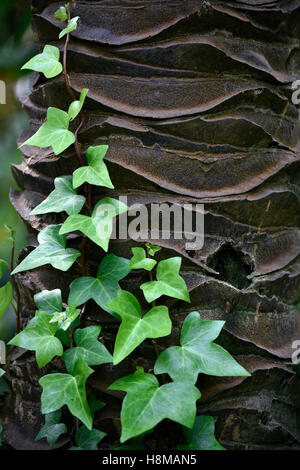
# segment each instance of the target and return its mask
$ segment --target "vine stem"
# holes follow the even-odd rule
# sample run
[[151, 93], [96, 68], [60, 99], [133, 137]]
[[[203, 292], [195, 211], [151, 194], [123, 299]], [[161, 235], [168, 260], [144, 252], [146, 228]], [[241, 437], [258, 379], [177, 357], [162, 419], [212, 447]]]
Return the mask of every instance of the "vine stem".
[[[156, 339], [151, 339], [152, 344], [157, 358], [158, 358], [159, 354], [159, 352], [158, 343]], [[153, 279], [152, 271], [149, 271], [149, 279], [152, 283]], [[151, 258], [148, 247], [146, 247], [147, 255], [148, 258]], [[153, 309], [156, 305], [156, 303], [154, 300], [152, 303], [152, 307]]]
[[[17, 282], [15, 278], [15, 275], [12, 276], [12, 281], [14, 289], [16, 294], [17, 302], [17, 307], [15, 308], [16, 316], [16, 333], [18, 334], [20, 331], [20, 304], [21, 298], [19, 288]], [[11, 261], [10, 266], [11, 272], [13, 271], [14, 267], [15, 247], [15, 240], [13, 236], [13, 239], [11, 253]]]

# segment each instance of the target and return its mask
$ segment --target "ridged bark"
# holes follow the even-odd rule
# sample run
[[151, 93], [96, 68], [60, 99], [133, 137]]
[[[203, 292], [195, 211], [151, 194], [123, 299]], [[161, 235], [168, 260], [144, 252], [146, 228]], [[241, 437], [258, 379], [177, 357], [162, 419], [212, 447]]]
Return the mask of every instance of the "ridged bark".
[[[292, 342], [300, 338], [300, 314], [295, 305], [300, 299], [299, 125], [298, 110], [291, 102], [291, 83], [300, 76], [300, 0], [183, 0], [101, 0], [76, 2], [71, 8], [72, 16], [80, 15], [80, 26], [72, 35], [68, 58], [71, 85], [78, 93], [84, 86], [90, 90], [86, 105], [86, 126], [80, 137], [83, 151], [90, 145], [109, 144], [107, 161], [115, 191], [96, 188], [93, 192], [94, 204], [102, 195], [127, 195], [129, 204], [141, 202], [149, 205], [154, 202], [205, 203], [205, 244], [202, 250], [186, 251], [183, 240], [154, 241], [165, 248], [159, 254], [160, 258], [176, 254], [183, 256], [183, 274], [190, 289], [192, 305], [181, 302], [169, 303], [174, 325], [172, 337], [159, 342], [161, 348], [176, 341], [180, 326], [188, 311], [198, 310], [204, 319], [221, 319], [227, 322], [219, 340], [253, 376], [249, 378], [219, 378], [200, 376], [198, 384], [202, 394], [198, 407], [199, 413], [210, 414], [216, 418], [217, 437], [227, 449], [300, 449], [300, 383], [291, 364]], [[56, 158], [49, 150], [25, 147], [23, 163], [12, 168], [21, 192], [11, 191], [11, 201], [28, 227], [29, 245], [21, 255], [21, 259], [37, 244], [36, 235], [47, 223], [61, 223], [64, 215], [29, 216], [30, 211], [50, 193], [55, 177], [72, 172], [78, 165], [73, 149]], [[11, 363], [10, 373], [13, 391], [6, 408], [8, 423], [5, 431], [8, 442], [15, 448], [41, 448], [47, 445], [33, 441], [41, 425], [38, 379], [40, 373], [30, 353], [20, 353]], [[111, 443], [118, 438], [120, 394], [105, 390], [114, 379], [133, 371], [136, 364], [153, 368], [154, 352], [147, 342], [117, 367], [100, 366], [90, 380], [90, 389], [109, 405], [98, 415], [96, 426], [112, 433]], [[67, 109], [69, 102], [62, 75], [47, 82], [37, 75], [30, 96], [22, 99], [30, 117], [30, 129], [20, 139], [21, 143], [43, 123], [48, 105]], [[33, 295], [43, 289], [62, 288], [66, 300], [70, 282], [80, 273], [75, 265], [68, 274], [46, 267], [17, 275], [22, 297], [22, 325], [34, 314]], [[62, 42], [57, 40], [60, 24], [52, 14], [63, 3], [33, 0], [33, 23], [37, 41], [41, 47], [46, 43], [63, 48]], [[164, 421], [148, 439], [148, 446], [171, 448], [180, 437], [180, 426]], [[117, 326], [113, 319], [90, 301], [83, 320], [102, 325], [106, 344], [110, 345]], [[96, 245], [89, 243], [87, 257], [89, 273], [94, 274], [103, 253]], [[130, 258], [130, 247], [139, 245], [133, 240], [111, 242], [112, 252]], [[148, 274], [136, 273], [121, 284], [139, 296], [139, 284]], [[81, 236], [71, 236], [70, 246], [79, 246]]]

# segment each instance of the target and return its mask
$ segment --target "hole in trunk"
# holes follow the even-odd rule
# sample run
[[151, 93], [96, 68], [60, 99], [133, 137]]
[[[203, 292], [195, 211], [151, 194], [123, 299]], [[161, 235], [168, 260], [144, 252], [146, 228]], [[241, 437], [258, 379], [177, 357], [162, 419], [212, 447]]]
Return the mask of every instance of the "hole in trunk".
[[243, 289], [248, 287], [252, 282], [246, 277], [252, 272], [252, 268], [250, 258], [246, 255], [239, 251], [234, 249], [231, 245], [223, 245], [216, 254], [211, 257], [208, 261], [208, 265], [219, 273], [218, 279], [227, 282], [231, 284], [239, 289]]

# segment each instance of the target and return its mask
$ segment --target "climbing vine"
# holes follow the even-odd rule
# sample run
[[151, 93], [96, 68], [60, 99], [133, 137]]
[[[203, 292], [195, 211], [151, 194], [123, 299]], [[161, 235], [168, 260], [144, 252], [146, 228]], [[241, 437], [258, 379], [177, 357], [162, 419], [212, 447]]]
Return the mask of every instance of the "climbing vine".
[[[10, 269], [17, 300], [15, 305], [11, 281], [6, 282], [0, 289], [0, 317], [13, 302], [17, 319], [17, 334], [8, 344], [35, 352], [37, 364], [41, 369], [57, 357], [61, 357], [66, 372], [53, 372], [40, 378], [42, 412], [45, 416], [45, 424], [35, 439], [46, 438], [51, 447], [68, 429], [61, 421], [61, 409], [66, 405], [76, 420], [73, 449], [96, 449], [106, 433], [93, 428], [94, 416], [105, 404], [86, 393], [86, 382], [94, 372], [94, 367], [107, 363], [119, 364], [145, 341], [151, 341], [157, 357], [149, 372], [138, 366], [135, 372], [112, 383], [108, 389], [126, 392], [121, 411], [121, 443], [127, 442], [122, 449], [143, 448], [143, 436], [165, 418], [175, 421], [183, 426], [187, 443], [179, 449], [224, 449], [214, 438], [214, 419], [208, 416], [196, 416], [196, 402], [202, 396], [196, 385], [199, 373], [217, 376], [246, 376], [250, 375], [228, 352], [214, 342], [224, 325], [223, 321], [204, 321], [196, 310], [188, 314], [182, 326], [180, 344], [171, 346], [160, 352], [156, 339], [171, 335], [172, 323], [168, 308], [158, 303], [163, 295], [190, 303], [188, 288], [180, 273], [182, 257], [173, 257], [157, 262], [155, 255], [161, 248], [146, 242], [145, 248], [137, 247], [132, 249], [132, 259], [126, 259], [111, 253], [105, 255], [100, 263], [96, 277], [88, 276], [85, 260], [87, 243], [93, 242], [107, 254], [115, 218], [129, 209], [124, 203], [114, 198], [104, 197], [92, 208], [92, 191], [94, 185], [114, 189], [105, 161], [108, 145], [88, 147], [86, 154], [82, 154], [79, 137], [85, 123], [84, 105], [89, 89], [83, 89], [77, 97], [70, 84], [67, 68], [67, 55], [71, 32], [77, 29], [79, 17], [71, 17], [70, 5], [58, 9], [54, 16], [67, 26], [60, 32], [59, 39], [65, 38], [63, 62], [60, 62], [60, 50], [56, 47], [47, 44], [41, 52], [22, 67], [39, 72], [49, 79], [63, 73], [66, 87], [72, 101], [67, 111], [52, 107], [48, 109], [45, 122], [35, 134], [22, 144], [42, 148], [51, 147], [55, 155], [59, 155], [73, 144], [79, 165], [72, 175], [63, 175], [54, 179], [55, 188], [47, 198], [32, 211], [31, 215], [65, 212], [67, 216], [63, 224], [46, 226], [38, 235], [38, 246], [14, 269], [14, 234], [7, 228], [9, 239], [13, 242], [12, 264], [6, 267], [4, 260], [0, 262], [0, 279], [4, 276], [6, 270]], [[71, 283], [67, 306], [63, 303], [60, 289], [39, 292], [34, 297], [37, 312], [25, 329], [20, 332], [20, 294], [14, 277], [17, 273], [50, 264], [56, 270], [67, 271], [76, 261], [80, 267], [81, 275]], [[80, 327], [87, 302], [91, 299], [120, 322], [112, 353], [99, 339], [101, 326]], [[119, 284], [133, 270], [147, 270], [150, 280], [139, 287], [150, 307], [144, 314], [137, 298], [130, 292], [122, 290]], [[75, 231], [82, 232], [82, 242], [79, 249], [67, 248], [67, 234]], [[70, 128], [71, 123], [80, 116], [80, 122], [74, 133]], [[78, 189], [82, 186], [84, 195], [78, 194]], [[5, 371], [0, 369], [0, 377]]]

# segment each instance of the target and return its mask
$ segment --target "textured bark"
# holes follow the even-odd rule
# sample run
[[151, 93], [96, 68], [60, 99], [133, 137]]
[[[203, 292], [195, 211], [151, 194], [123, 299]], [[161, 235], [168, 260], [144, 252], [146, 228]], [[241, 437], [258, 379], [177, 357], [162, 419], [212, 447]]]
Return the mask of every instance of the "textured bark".
[[[235, 449], [300, 449], [300, 383], [291, 364], [292, 342], [300, 337], [300, 314], [295, 305], [300, 299], [299, 130], [297, 109], [291, 102], [291, 83], [300, 75], [300, 0], [209, 0], [100, 0], [75, 2], [71, 14], [81, 16], [80, 26], [72, 35], [68, 61], [72, 87], [77, 91], [89, 87], [86, 127], [80, 135], [83, 151], [90, 145], [109, 143], [107, 162], [116, 190], [94, 189], [93, 194], [94, 203], [103, 195], [127, 195], [130, 204], [138, 202], [199, 203], [205, 203], [205, 246], [199, 251], [187, 251], [181, 240], [154, 241], [165, 248], [159, 253], [161, 258], [178, 253], [183, 256], [183, 274], [191, 291], [192, 306], [181, 302], [169, 302], [174, 324], [172, 337], [160, 341], [161, 348], [177, 341], [180, 326], [187, 312], [197, 309], [205, 319], [221, 319], [227, 322], [219, 340], [253, 375], [249, 378], [220, 378], [200, 376], [198, 384], [202, 394], [198, 411], [216, 417], [217, 436], [225, 447]], [[12, 191], [11, 200], [28, 227], [29, 245], [20, 256], [24, 257], [36, 244], [36, 235], [46, 224], [62, 222], [63, 215], [29, 216], [30, 210], [43, 200], [53, 188], [53, 178], [71, 173], [78, 165], [72, 148], [57, 158], [48, 150], [25, 147], [23, 163], [12, 168], [21, 192]], [[6, 439], [15, 448], [46, 448], [45, 444], [33, 442], [41, 424], [38, 379], [40, 374], [30, 353], [20, 353], [11, 363], [10, 373], [14, 392], [7, 405]], [[151, 346], [145, 342], [132, 356], [113, 369], [109, 366], [98, 367], [90, 382], [90, 388], [109, 405], [97, 417], [96, 425], [111, 432], [116, 440], [121, 394], [105, 390], [114, 379], [134, 370], [136, 364], [152, 368], [154, 359]], [[76, 265], [66, 274], [45, 267], [17, 275], [22, 294], [22, 322], [24, 326], [34, 313], [33, 295], [42, 289], [62, 288], [66, 300], [70, 282], [79, 274]], [[66, 108], [69, 102], [62, 76], [46, 82], [36, 74], [31, 95], [21, 99], [30, 116], [30, 128], [20, 139], [30, 136], [42, 123], [48, 105]], [[52, 14], [63, 3], [33, 0], [34, 26], [37, 40], [41, 46], [47, 43], [63, 47], [56, 39], [61, 25]], [[90, 302], [85, 315], [86, 321], [103, 325], [106, 344], [110, 345], [116, 326], [114, 319]], [[149, 445], [155, 446], [155, 435], [166, 435], [166, 442], [158, 444], [171, 448], [180, 433], [178, 425], [164, 421], [149, 439]], [[90, 242], [87, 256], [90, 274], [94, 273], [104, 252]], [[111, 242], [111, 249], [117, 254], [130, 257], [130, 247], [139, 244], [133, 240]], [[123, 281], [123, 286], [140, 296], [138, 286], [147, 274], [138, 272]], [[79, 246], [80, 236], [71, 235], [70, 246]], [[63, 367], [58, 360], [55, 368]]]

